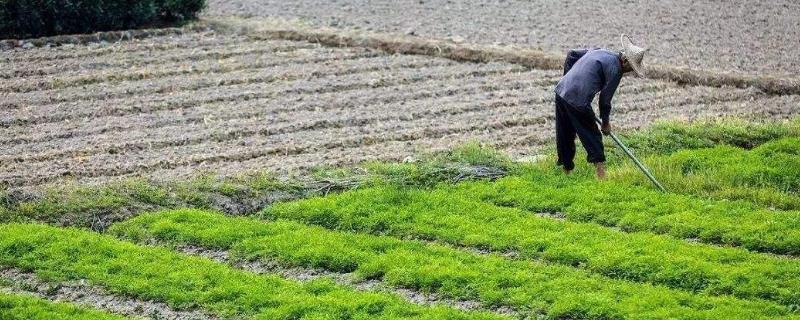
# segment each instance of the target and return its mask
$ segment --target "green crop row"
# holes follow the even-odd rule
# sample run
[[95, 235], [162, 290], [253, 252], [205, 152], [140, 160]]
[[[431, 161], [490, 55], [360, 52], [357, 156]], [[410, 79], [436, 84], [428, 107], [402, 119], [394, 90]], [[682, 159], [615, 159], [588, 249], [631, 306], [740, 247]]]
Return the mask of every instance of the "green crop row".
[[[716, 199], [745, 200], [762, 206], [788, 210], [800, 210], [800, 153], [800, 138], [785, 138], [767, 142], [751, 150], [728, 146], [719, 146], [712, 148], [679, 151], [667, 156], [647, 157], [645, 161], [660, 181], [670, 190], [678, 193], [711, 197]], [[610, 170], [610, 180], [649, 187], [649, 183], [634, 166], [627, 164]]]
[[580, 174], [567, 177], [553, 169], [549, 170], [535, 169], [521, 175], [500, 180], [496, 183], [470, 190], [474, 196], [502, 206], [520, 207], [532, 212], [553, 211], [562, 212], [568, 220], [579, 222], [591, 222], [606, 226], [617, 227], [629, 232], [644, 231], [665, 234], [684, 239], [696, 239], [701, 242], [743, 247], [754, 251], [795, 255], [800, 254], [800, 211], [778, 211], [766, 209], [746, 201], [710, 200], [695, 196], [660, 192], [650, 186], [637, 186], [615, 181], [598, 182]]
[[[501, 196], [528, 201], [535, 205], [547, 205], [559, 199], [548, 189], [571, 188], [566, 184], [547, 186], [519, 178], [507, 178], [495, 183], [466, 183], [454, 186], [441, 186], [434, 190], [410, 190], [390, 186], [365, 189], [322, 198], [314, 198], [274, 205], [263, 212], [265, 219], [291, 219], [332, 229], [426, 239], [450, 244], [502, 251], [517, 251], [520, 255], [572, 266], [578, 266], [613, 278], [654, 283], [676, 288], [718, 295], [732, 294], [738, 297], [774, 300], [786, 305], [800, 305], [800, 261], [750, 252], [736, 248], [723, 248], [642, 232], [628, 233], [589, 223], [578, 223], [540, 216], [522, 209], [497, 206], [480, 200], [490, 195]], [[681, 205], [673, 201], [656, 206], [662, 208]], [[590, 194], [594, 191], [587, 188], [579, 191]], [[609, 215], [616, 211], [608, 208]]]
[[233, 218], [217, 213], [194, 210], [180, 210], [142, 215], [114, 226], [108, 231], [119, 236], [146, 243], [158, 242], [173, 245], [192, 245], [228, 251], [232, 257], [245, 260], [261, 260], [277, 261], [286, 265], [326, 269], [343, 273], [352, 272], [365, 279], [381, 279], [392, 285], [439, 293], [451, 298], [482, 301], [486, 306], [510, 306], [536, 314], [547, 314], [549, 318], [560, 319], [686, 318], [725, 319], [735, 316], [752, 318], [787, 315], [787, 309], [764, 301], [752, 302], [733, 298], [697, 295], [661, 287], [609, 279], [570, 267], [553, 265], [536, 261], [513, 261], [494, 254], [481, 255], [444, 246], [388, 237], [332, 231], [289, 221], [264, 222], [253, 218]]
[[[622, 133], [622, 138], [628, 146], [640, 155], [664, 155], [683, 150], [709, 148], [721, 145], [726, 145], [749, 149], [756, 147], [771, 140], [789, 137], [800, 137], [800, 116], [791, 121], [753, 122], [739, 119], [730, 119], [726, 118], [698, 121], [692, 123], [676, 122], [666, 122], [658, 123], [647, 129], [628, 133]], [[619, 154], [617, 158], [627, 160], [624, 155], [615, 149], [609, 151]]]
[[382, 293], [360, 292], [335, 284], [329, 279], [300, 283], [289, 281], [274, 275], [260, 275], [238, 270], [204, 258], [187, 256], [161, 248], [140, 246], [95, 233], [71, 228], [59, 228], [35, 224], [6, 224], [0, 226], [0, 265], [34, 272], [45, 281], [56, 281], [84, 279], [95, 285], [102, 286], [112, 292], [149, 300], [163, 301], [175, 309], [202, 308], [223, 317], [245, 317], [259, 319], [492, 319], [501, 317], [485, 313], [467, 313], [444, 307], [425, 307], [408, 303], [398, 296]]
[[75, 320], [121, 320], [126, 318], [114, 315], [103, 312], [82, 307], [67, 303], [53, 302], [27, 295], [21, 294], [13, 294], [0, 292], [0, 319], [9, 320], [50, 320], [54, 319]]

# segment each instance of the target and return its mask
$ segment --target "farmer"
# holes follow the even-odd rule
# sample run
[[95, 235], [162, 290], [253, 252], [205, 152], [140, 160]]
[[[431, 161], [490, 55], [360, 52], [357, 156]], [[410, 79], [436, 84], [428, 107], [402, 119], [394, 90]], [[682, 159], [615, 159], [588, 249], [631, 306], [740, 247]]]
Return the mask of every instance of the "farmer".
[[[629, 36], [621, 35], [623, 51], [619, 52], [602, 49], [585, 49], [569, 50], [564, 66], [564, 75], [555, 87], [555, 115], [558, 163], [568, 175], [574, 168], [574, 160], [576, 149], [575, 142], [576, 134], [587, 152], [587, 161], [595, 165], [597, 178], [605, 179], [605, 158], [601, 132], [607, 135], [611, 130], [610, 119], [611, 101], [623, 74], [632, 71], [639, 76], [643, 76], [642, 60], [646, 49], [633, 45]], [[592, 100], [599, 91], [599, 111], [602, 122], [600, 131], [595, 121], [595, 114], [591, 106]]]

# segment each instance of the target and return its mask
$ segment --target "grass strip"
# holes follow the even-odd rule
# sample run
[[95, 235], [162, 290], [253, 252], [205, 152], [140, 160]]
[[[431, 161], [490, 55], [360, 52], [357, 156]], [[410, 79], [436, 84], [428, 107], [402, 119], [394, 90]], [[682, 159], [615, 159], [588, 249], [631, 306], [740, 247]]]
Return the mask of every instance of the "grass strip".
[[786, 316], [788, 309], [764, 301], [752, 302], [729, 297], [715, 297], [691, 294], [661, 287], [609, 279], [570, 267], [546, 264], [538, 261], [513, 261], [494, 254], [484, 255], [466, 252], [437, 244], [426, 244], [418, 241], [402, 240], [391, 237], [339, 232], [289, 221], [264, 222], [253, 218], [232, 218], [219, 213], [187, 209], [146, 214], [112, 226], [111, 233], [140, 242], [164, 242], [174, 245], [193, 245], [230, 251], [231, 256], [246, 260], [276, 260], [287, 265], [326, 269], [342, 273], [354, 272], [363, 279], [381, 279], [392, 285], [439, 293], [451, 298], [483, 301], [488, 306], [508, 306], [557, 319], [687, 318], [724, 319], [736, 314], [754, 317]]
[[86, 308], [72, 304], [59, 302], [53, 302], [25, 294], [15, 294], [0, 292], [0, 319], [9, 320], [50, 320], [55, 319], [88, 320], [119, 320], [126, 319], [125, 317], [114, 315], [100, 311]]
[[[530, 196], [533, 204], [551, 203], [555, 196], [541, 191], [544, 187], [527, 179], [514, 177], [501, 179], [498, 183], [480, 182], [463, 183], [456, 186], [442, 186], [434, 190], [415, 190], [386, 186], [353, 191], [331, 196], [277, 204], [263, 211], [264, 217], [270, 219], [289, 219], [325, 227], [330, 229], [426, 239], [451, 244], [500, 251], [517, 251], [522, 257], [542, 259], [555, 263], [580, 267], [612, 278], [653, 283], [675, 288], [717, 295], [728, 294], [747, 299], [763, 299], [776, 301], [786, 305], [800, 305], [800, 260], [749, 252], [738, 248], [721, 248], [643, 232], [630, 233], [614, 230], [593, 223], [577, 223], [538, 215], [522, 209], [497, 206], [480, 200], [488, 195], [510, 197], [527, 201]], [[570, 188], [563, 183], [546, 188]], [[676, 202], [664, 202], [659, 207], [671, 207]], [[621, 209], [614, 208], [607, 211], [610, 216]], [[548, 210], [545, 215], [554, 214]]]
[[[769, 141], [749, 150], [727, 145], [722, 145], [711, 148], [679, 151], [669, 155], [648, 157], [646, 161], [659, 180], [674, 192], [691, 195], [701, 195], [716, 199], [743, 200], [766, 207], [788, 210], [800, 210], [800, 138], [784, 138]], [[638, 169], [627, 163], [610, 171], [609, 180], [643, 186], [647, 186], [649, 182], [644, 179]]]
[[[800, 116], [790, 121], [772, 121], [762, 122], [732, 118], [714, 118], [690, 122], [672, 121], [658, 122], [648, 129], [624, 133], [622, 135], [622, 140], [639, 155], [665, 155], [684, 150], [710, 148], [720, 145], [728, 145], [747, 149], [751, 149], [773, 140], [789, 137], [800, 137]], [[626, 159], [622, 153], [613, 149], [608, 151], [619, 153], [619, 159]]]
[[273, 275], [259, 275], [238, 270], [204, 258], [187, 256], [162, 248], [140, 246], [88, 231], [35, 224], [7, 224], [0, 226], [0, 264], [34, 272], [45, 281], [60, 281], [84, 279], [95, 285], [105, 287], [111, 292], [149, 300], [163, 301], [175, 309], [203, 308], [224, 318], [241, 317], [260, 319], [498, 319], [502, 317], [484, 313], [467, 313], [444, 307], [422, 307], [403, 300], [398, 296], [382, 293], [360, 292], [334, 284], [330, 279], [300, 283], [289, 281]]
[[794, 255], [800, 254], [800, 211], [777, 211], [765, 209], [746, 201], [709, 200], [693, 196], [660, 192], [649, 186], [636, 186], [614, 181], [599, 182], [587, 175], [578, 174], [567, 177], [557, 170], [536, 168], [518, 176], [502, 179], [493, 184], [488, 184], [468, 190], [475, 196], [502, 206], [517, 207], [534, 212], [562, 212], [568, 220], [578, 222], [589, 222], [621, 229], [628, 232], [643, 231], [669, 235], [683, 239], [695, 239], [700, 242], [740, 247], [759, 252]]

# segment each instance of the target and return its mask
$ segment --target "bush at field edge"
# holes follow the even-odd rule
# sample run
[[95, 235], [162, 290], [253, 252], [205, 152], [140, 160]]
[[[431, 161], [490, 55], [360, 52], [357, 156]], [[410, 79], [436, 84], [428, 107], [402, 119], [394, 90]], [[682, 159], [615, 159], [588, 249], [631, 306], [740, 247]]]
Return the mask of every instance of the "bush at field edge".
[[196, 18], [199, 11], [205, 7], [205, 0], [47, 0], [0, 0], [0, 39], [19, 39], [62, 34], [87, 33], [91, 32], [130, 29], [152, 26], [176, 25]]

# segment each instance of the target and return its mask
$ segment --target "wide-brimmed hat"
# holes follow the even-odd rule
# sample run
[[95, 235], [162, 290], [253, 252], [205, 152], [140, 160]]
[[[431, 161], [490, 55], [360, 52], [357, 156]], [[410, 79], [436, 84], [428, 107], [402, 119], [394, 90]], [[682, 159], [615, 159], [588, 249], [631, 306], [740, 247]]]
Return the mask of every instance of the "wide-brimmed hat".
[[623, 57], [630, 63], [634, 71], [638, 76], [643, 77], [644, 75], [644, 69], [642, 63], [644, 53], [648, 51], [648, 49], [644, 48], [634, 45], [630, 37], [622, 33], [621, 37], [621, 41], [623, 49], [622, 53]]

